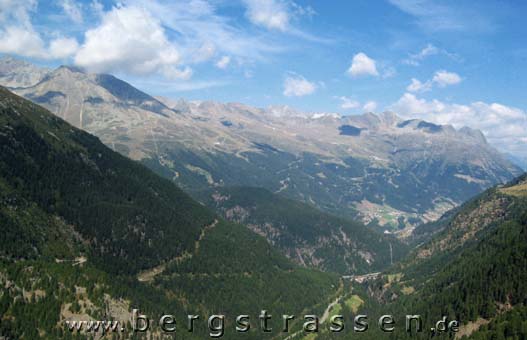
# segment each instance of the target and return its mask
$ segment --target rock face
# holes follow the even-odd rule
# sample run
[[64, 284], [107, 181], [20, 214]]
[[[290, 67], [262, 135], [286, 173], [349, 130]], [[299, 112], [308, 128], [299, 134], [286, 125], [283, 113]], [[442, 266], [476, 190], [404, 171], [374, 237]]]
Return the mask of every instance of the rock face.
[[[152, 97], [113, 76], [88, 74], [72, 67], [59, 67], [34, 86], [15, 89], [17, 93], [42, 105], [69, 122], [94, 134], [112, 148], [132, 158], [140, 160], [160, 173], [172, 179], [189, 192], [212, 187], [233, 185], [256, 186], [314, 205], [325, 211], [349, 217], [358, 217], [363, 221], [405, 234], [416, 224], [437, 219], [442, 213], [491, 186], [509, 180], [520, 173], [519, 169], [488, 144], [481, 132], [467, 128], [457, 130], [450, 126], [442, 126], [419, 120], [404, 120], [390, 112], [345, 117], [334, 113], [304, 113], [284, 105], [261, 109], [237, 103], [193, 102]], [[28, 77], [21, 68], [19, 78]]]

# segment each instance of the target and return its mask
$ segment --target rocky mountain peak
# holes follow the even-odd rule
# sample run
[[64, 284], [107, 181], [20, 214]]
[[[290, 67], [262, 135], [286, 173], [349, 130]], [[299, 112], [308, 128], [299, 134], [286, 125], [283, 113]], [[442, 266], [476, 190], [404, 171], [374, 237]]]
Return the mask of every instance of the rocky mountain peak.
[[89, 79], [89, 74], [85, 73], [82, 69], [70, 66], [65, 66], [63, 65], [49, 72], [41, 81], [50, 81], [48, 80], [67, 82], [72, 81], [76, 81], [85, 80]]
[[191, 109], [196, 106], [195, 104], [183, 98], [176, 99], [176, 100], [169, 98], [161, 96], [155, 96], [154, 98], [159, 101], [165, 105], [169, 108], [175, 111], [185, 113], [190, 113]]
[[67, 65], [61, 65], [55, 70], [57, 71], [61, 71], [75, 73], [79, 73], [86, 74], [85, 70], [79, 67]]

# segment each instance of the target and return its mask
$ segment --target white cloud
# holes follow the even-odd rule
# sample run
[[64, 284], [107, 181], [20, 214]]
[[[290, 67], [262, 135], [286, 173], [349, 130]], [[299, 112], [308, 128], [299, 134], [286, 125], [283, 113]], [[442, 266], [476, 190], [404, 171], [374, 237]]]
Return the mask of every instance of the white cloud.
[[[349, 97], [343, 96], [339, 96], [341, 97], [334, 97], [335, 99], [339, 99], [341, 102], [341, 108], [344, 109], [356, 109], [361, 107], [361, 103], [360, 102]], [[366, 112], [372, 112], [376, 110], [378, 105], [375, 101], [368, 101], [362, 105], [362, 109]]]
[[230, 63], [231, 59], [229, 56], [222, 56], [216, 63], [216, 67], [223, 69], [227, 68]]
[[454, 2], [444, 2], [429, 0], [389, 0], [390, 3], [398, 8], [402, 11], [415, 17], [417, 24], [426, 30], [431, 31], [456, 31], [485, 32], [492, 31], [496, 26], [491, 17], [487, 15], [487, 11], [483, 10], [477, 6], [477, 2], [467, 7], [464, 2], [460, 1]]
[[92, 0], [90, 7], [92, 9], [96, 16], [101, 17], [104, 13], [104, 6], [97, 0]]
[[439, 101], [435, 100], [429, 102], [424, 99], [419, 99], [413, 94], [409, 93], [405, 93], [397, 102], [390, 107], [392, 109], [402, 116], [407, 117], [417, 115], [425, 115], [430, 114], [434, 112], [440, 112], [444, 110], [445, 105]]
[[430, 91], [434, 85], [441, 87], [445, 87], [456, 84], [461, 83], [462, 79], [457, 73], [440, 70], [441, 71], [436, 71], [432, 79], [427, 81], [423, 82], [415, 78], [411, 78], [411, 83], [407, 86], [406, 90], [414, 93]]
[[25, 28], [32, 28], [31, 23], [30, 16], [30, 12], [34, 12], [37, 7], [37, 0], [0, 0], [0, 23], [8, 26], [8, 24], [16, 23], [17, 26], [21, 26]]
[[[121, 72], [130, 75], [160, 74], [166, 77], [188, 78], [192, 73], [191, 64], [209, 62], [213, 65], [223, 56], [228, 56], [242, 65], [252, 65], [256, 62], [267, 61], [269, 56], [287, 50], [287, 46], [277, 41], [275, 35], [267, 33], [257, 34], [234, 23], [230, 18], [219, 13], [219, 6], [225, 6], [224, 2], [201, 0], [178, 1], [162, 0], [121, 0], [112, 8], [105, 10], [101, 0], [90, 0], [84, 3], [73, 0], [53, 0], [65, 15], [55, 16], [70, 25], [70, 21], [87, 23], [88, 11], [91, 27], [84, 34], [83, 44], [75, 51], [79, 44], [65, 33], [71, 29], [65, 27], [54, 31], [34, 29], [31, 20], [37, 11], [38, 0], [0, 0], [0, 52], [41, 59], [63, 59], [72, 57], [75, 64], [96, 72]], [[300, 16], [314, 16], [312, 8], [299, 6], [288, 0], [270, 1], [268, 8], [287, 11], [287, 25], [283, 20], [271, 19], [266, 23], [279, 29], [287, 27], [287, 32], [303, 38], [315, 40], [316, 38], [293, 27], [289, 22]], [[253, 6], [258, 6], [259, 2], [255, 1]], [[264, 8], [266, 2], [260, 2]]]
[[63, 59], [71, 56], [75, 54], [79, 47], [78, 43], [75, 39], [71, 38], [58, 38], [50, 42], [49, 49], [50, 58], [54, 58]]
[[382, 72], [382, 78], [385, 79], [393, 77], [397, 74], [397, 70], [393, 67], [385, 67]]
[[0, 0], [0, 53], [18, 54], [23, 56], [39, 58], [45, 57], [45, 45], [39, 34], [35, 31], [31, 23], [30, 17], [30, 13], [35, 11], [37, 6], [36, 0], [25, 1], [13, 0]]
[[467, 105], [447, 103], [437, 100], [428, 101], [424, 99], [417, 98], [414, 94], [406, 93], [395, 103], [388, 107], [403, 117], [410, 118], [419, 118], [439, 124], [450, 124], [457, 128], [468, 126], [472, 128], [480, 129], [491, 143], [501, 150], [509, 153], [523, 156], [527, 156], [527, 146], [525, 142], [527, 137], [527, 114], [524, 110], [495, 103], [475, 102]]
[[357, 101], [345, 96], [340, 96], [342, 97], [335, 97], [342, 101], [341, 106], [341, 108], [344, 109], [354, 109], [360, 107], [360, 102]]
[[208, 42], [205, 42], [193, 53], [192, 62], [198, 63], [207, 61], [211, 59], [215, 54], [216, 53], [216, 49], [213, 43], [206, 41]]
[[378, 76], [379, 74], [376, 67], [376, 62], [364, 53], [360, 52], [353, 57], [352, 63], [347, 72], [352, 76], [355, 77], [359, 76], [366, 75]]
[[247, 8], [246, 16], [253, 24], [273, 30], [285, 31], [289, 28], [290, 16], [287, 6], [282, 1], [268, 0], [243, 0]]
[[377, 107], [377, 103], [374, 101], [368, 101], [368, 102], [364, 104], [363, 109], [366, 112], [371, 112], [375, 111]]
[[35, 31], [30, 19], [31, 13], [35, 11], [37, 7], [37, 1], [33, 0], [20, 1], [8, 0], [0, 0], [0, 27], [5, 27], [0, 29], [0, 53], [6, 53], [35, 58], [44, 59], [64, 58], [73, 54], [76, 50], [78, 45], [75, 39], [71, 38], [58, 38], [51, 40], [48, 47], [38, 31]]
[[407, 91], [412, 92], [425, 92], [431, 90], [432, 86], [433, 85], [431, 81], [427, 81], [423, 83], [417, 79], [413, 78], [412, 77], [411, 83], [406, 87]]
[[290, 4], [292, 8], [293, 13], [297, 16], [305, 16], [310, 18], [316, 15], [318, 13], [310, 6], [306, 6], [304, 7], [294, 2], [291, 2]]
[[430, 56], [436, 55], [440, 55], [445, 56], [452, 60], [459, 62], [463, 60], [459, 55], [450, 52], [444, 49], [437, 48], [437, 47], [429, 43], [423, 49], [418, 52], [414, 54], [410, 54], [407, 59], [402, 60], [402, 63], [405, 64], [415, 66], [419, 66], [424, 60]]
[[30, 28], [28, 29], [21, 27], [11, 26], [13, 27], [7, 27], [4, 31], [0, 31], [0, 52], [3, 53], [15, 54], [23, 56], [39, 58], [46, 58], [46, 52], [44, 47], [44, 43], [38, 34]]
[[191, 69], [187, 67], [180, 69], [181, 57], [176, 46], [169, 41], [160, 22], [147, 11], [137, 7], [116, 7], [104, 14], [101, 24], [96, 28], [89, 30], [85, 33], [85, 41], [75, 57], [75, 63], [92, 71], [99, 72], [109, 72], [122, 71], [138, 75], [158, 73], [168, 78], [179, 78], [188, 79], [192, 73]]
[[76, 40], [72, 38], [58, 38], [50, 41], [49, 46], [46, 48], [45, 44], [38, 33], [34, 31], [30, 28], [26, 29], [14, 26], [13, 27], [9, 27], [4, 31], [0, 31], [0, 53], [16, 54], [22, 56], [43, 59], [63, 59], [73, 55], [78, 50], [78, 44]]
[[291, 96], [303, 96], [308, 95], [314, 93], [317, 87], [315, 83], [309, 81], [300, 75], [294, 74], [290, 74], [285, 78], [284, 83], [284, 88], [283, 95], [290, 97]]
[[418, 66], [422, 60], [429, 56], [438, 54], [440, 51], [438, 48], [431, 44], [427, 44], [427, 46], [425, 47], [419, 52], [415, 54], [411, 54], [408, 59], [403, 60], [403, 64], [404, 63], [409, 65]]
[[426, 47], [421, 50], [418, 54], [413, 56], [415, 60], [416, 59], [421, 60], [426, 57], [428, 56], [437, 54], [439, 51], [439, 49], [433, 45], [429, 43]]
[[[228, 55], [242, 62], [250, 62], [266, 60], [268, 55], [281, 52], [285, 50], [281, 45], [264, 35], [255, 35], [233, 24], [225, 17], [218, 14], [213, 2], [202, 0], [193, 0], [189, 2], [177, 1], [149, 0], [124, 0], [126, 5], [141, 8], [148, 12], [165, 27], [177, 36], [177, 42], [182, 60], [187, 63], [207, 61], [215, 55]], [[206, 51], [206, 57], [201, 56], [202, 51]]]
[[160, 68], [160, 73], [165, 77], [169, 79], [175, 80], [176, 79], [187, 80], [191, 78], [193, 74], [193, 71], [191, 67], [185, 66], [181, 68], [171, 65], [165, 65]]
[[61, 3], [62, 8], [65, 13], [73, 22], [77, 23], [81, 23], [83, 22], [82, 11], [80, 7], [80, 3], [72, 1], [73, 0], [62, 0]]
[[297, 20], [301, 17], [305, 17], [312, 18], [317, 12], [310, 6], [302, 6], [291, 0], [242, 0], [242, 3], [246, 6], [246, 10], [245, 14], [249, 21], [255, 25], [259, 26], [271, 31], [277, 31], [291, 34], [303, 39], [321, 43], [327, 43], [331, 41], [327, 39], [317, 37], [308, 33], [302, 31], [294, 26], [293, 21]]
[[445, 87], [450, 85], [454, 85], [460, 83], [462, 80], [460, 76], [456, 73], [450, 72], [443, 70], [441, 70], [436, 72], [432, 80], [434, 82], [440, 87]]

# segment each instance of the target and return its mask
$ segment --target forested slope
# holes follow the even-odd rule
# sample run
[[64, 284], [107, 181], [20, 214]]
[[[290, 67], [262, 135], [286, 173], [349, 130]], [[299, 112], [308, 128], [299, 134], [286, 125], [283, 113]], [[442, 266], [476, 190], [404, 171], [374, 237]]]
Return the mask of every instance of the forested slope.
[[344, 275], [377, 271], [386, 268], [406, 255], [407, 247], [395, 237], [384, 235], [367, 227], [361, 223], [338, 217], [320, 211], [315, 207], [274, 194], [262, 188], [246, 187], [223, 187], [200, 193], [197, 197], [210, 207], [229, 220], [244, 224], [254, 231], [267, 238], [270, 243], [298, 264]]
[[[202, 338], [206, 330], [206, 318], [212, 313], [226, 313], [229, 327], [227, 333], [233, 332], [233, 313], [257, 313], [261, 308], [273, 313], [280, 311], [299, 313], [303, 310], [320, 310], [338, 288], [338, 278], [331, 275], [299, 268], [275, 251], [264, 239], [242, 226], [226, 222], [189, 197], [169, 181], [159, 177], [143, 166], [108, 149], [96, 138], [71, 126], [42, 108], [0, 87], [0, 287], [0, 335], [13, 339], [51, 339], [68, 338], [72, 335], [64, 330], [63, 320], [114, 319], [128, 321], [132, 307], [137, 307], [154, 318], [164, 313], [175, 314], [182, 329], [186, 323], [186, 313], [203, 315], [195, 333], [185, 334], [185, 338]], [[254, 325], [247, 338], [258, 339], [274, 334], [262, 334]], [[157, 268], [162, 268], [142, 281], [143, 275]]]
[[[459, 335], [481, 339], [523, 339], [525, 335], [525, 324], [521, 319], [527, 304], [527, 176], [523, 176], [508, 185], [491, 189], [465, 205], [451, 217], [445, 229], [437, 234], [428, 242], [418, 247], [404, 260], [381, 275], [379, 279], [361, 284], [353, 283], [354, 293], [364, 301], [358, 312], [370, 315], [371, 331], [358, 335], [348, 328], [343, 338], [350, 339], [359, 337], [365, 339], [392, 338], [416, 338], [428, 339], [431, 335], [430, 328], [445, 315], [448, 320], [458, 320], [461, 324]], [[405, 318], [406, 314], [422, 316], [424, 332], [410, 335], [405, 332]], [[394, 333], [382, 333], [376, 325], [377, 318], [384, 314], [395, 315], [396, 325]], [[332, 335], [327, 332], [317, 336], [317, 340], [330, 339]], [[453, 333], [440, 335], [445, 338], [453, 337]]]

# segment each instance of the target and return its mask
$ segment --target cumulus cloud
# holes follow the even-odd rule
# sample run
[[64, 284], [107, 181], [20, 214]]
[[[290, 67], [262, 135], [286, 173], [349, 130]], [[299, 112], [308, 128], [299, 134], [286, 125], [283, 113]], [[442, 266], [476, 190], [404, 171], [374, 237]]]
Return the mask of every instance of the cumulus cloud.
[[433, 85], [431, 81], [422, 82], [417, 79], [413, 78], [412, 77], [411, 83], [406, 87], [407, 91], [414, 92], [425, 92], [431, 90], [432, 86]]
[[231, 59], [229, 56], [222, 56], [216, 63], [216, 67], [223, 69], [227, 68], [230, 63]]
[[[225, 55], [241, 64], [250, 64], [260, 61], [265, 61], [269, 55], [285, 51], [285, 47], [273, 40], [271, 35], [256, 35], [233, 23], [224, 16], [218, 13], [217, 7], [223, 5], [218, 2], [202, 0], [180, 1], [158, 0], [121, 0], [113, 7], [106, 11], [100, 0], [91, 0], [82, 4], [73, 0], [56, 0], [56, 4], [61, 8], [67, 21], [71, 20], [76, 23], [87, 22], [83, 15], [84, 10], [91, 12], [90, 18], [97, 18], [94, 25], [84, 32], [84, 38], [81, 46], [72, 38], [67, 36], [68, 27], [58, 31], [34, 30], [31, 19], [37, 8], [38, 0], [0, 0], [0, 53], [7, 53], [40, 59], [63, 59], [72, 57], [75, 64], [95, 72], [120, 72], [132, 75], [160, 74], [166, 77], [187, 78], [192, 74], [191, 64], [214, 61], [213, 66]], [[288, 12], [288, 20], [301, 15], [313, 15], [312, 9], [294, 5], [289, 0], [277, 1], [278, 7], [283, 6]], [[220, 66], [227, 61], [224, 59]]]
[[268, 54], [280, 53], [286, 49], [265, 35], [256, 35], [230, 23], [232, 22], [217, 13], [216, 2], [201, 0], [193, 0], [189, 2], [177, 1], [149, 0], [125, 0], [126, 6], [141, 8], [148, 12], [159, 21], [161, 25], [176, 36], [178, 45], [182, 60], [187, 63], [208, 61], [219, 55], [228, 55], [242, 62], [250, 62], [266, 60]]
[[21, 56], [44, 59], [64, 58], [71, 55], [75, 52], [78, 45], [75, 39], [71, 38], [57, 38], [50, 40], [48, 47], [39, 33], [35, 31], [30, 19], [31, 13], [35, 11], [37, 7], [37, 1], [33, 0], [22, 1], [8, 0], [0, 0], [0, 27], [5, 27], [0, 29], [0, 53], [16, 54]]
[[359, 107], [360, 107], [360, 102], [357, 101], [345, 96], [340, 96], [342, 97], [335, 97], [338, 98], [341, 102], [341, 108], [344, 109], [355, 109]]
[[79, 47], [78, 43], [76, 39], [70, 38], [58, 38], [51, 41], [49, 45], [49, 50], [50, 58], [56, 59], [54, 58], [63, 59], [69, 57], [75, 54]]
[[25, 29], [18, 27], [9, 27], [4, 31], [0, 33], [0, 52], [19, 55], [29, 57], [44, 59], [63, 59], [72, 56], [78, 50], [78, 44], [76, 40], [72, 38], [59, 38], [51, 40], [47, 49], [39, 34], [29, 29]]
[[289, 27], [290, 15], [286, 4], [280, 1], [270, 0], [243, 0], [247, 8], [246, 15], [249, 20], [254, 24], [260, 26], [273, 30], [286, 31]]
[[460, 76], [456, 73], [450, 72], [443, 70], [441, 70], [436, 72], [432, 80], [434, 82], [440, 87], [445, 87], [450, 85], [454, 85], [460, 83], [462, 80]]
[[406, 87], [407, 91], [415, 93], [421, 92], [425, 92], [429, 91], [436, 85], [443, 88], [448, 86], [457, 84], [461, 82], [462, 78], [457, 73], [440, 70], [441, 71], [436, 71], [432, 79], [427, 81], [423, 82], [415, 78], [411, 78], [411, 83]]
[[17, 54], [30, 57], [44, 57], [46, 53], [43, 41], [40, 36], [33, 28], [30, 18], [30, 13], [36, 10], [37, 4], [36, 0], [25, 1], [9, 0], [0, 0], [0, 23], [3, 28], [0, 28], [0, 52], [3, 53]]
[[497, 103], [474, 102], [470, 104], [466, 105], [451, 103], [447, 103], [437, 100], [430, 101], [417, 97], [413, 94], [409, 93], [405, 93], [396, 103], [392, 104], [389, 108], [405, 118], [419, 118], [439, 124], [450, 124], [457, 128], [468, 126], [472, 128], [480, 129], [491, 143], [503, 151], [525, 157], [527, 156], [527, 113], [523, 110]]
[[30, 18], [30, 13], [35, 11], [37, 7], [37, 0], [0, 0], [0, 23], [4, 25], [16, 23], [18, 25], [25, 28], [32, 28]]
[[291, 0], [241, 0], [246, 7], [245, 15], [252, 24], [259, 26], [271, 31], [287, 32], [303, 39], [319, 42], [327, 42], [330, 40], [322, 39], [300, 30], [293, 25], [293, 21], [303, 17], [311, 17], [316, 14], [315, 10], [310, 6], [302, 6]]
[[294, 74], [289, 74], [284, 81], [284, 85], [283, 95], [290, 97], [293, 96], [303, 96], [308, 95], [314, 93], [317, 87], [315, 83], [309, 81], [300, 75]]
[[75, 64], [96, 72], [121, 71], [139, 75], [159, 73], [168, 78], [189, 78], [193, 72], [188, 66], [180, 70], [179, 65], [181, 59], [177, 47], [169, 41], [160, 22], [147, 11], [141, 8], [130, 6], [132, 7], [115, 7], [104, 15], [101, 24], [96, 28], [89, 30], [85, 33], [85, 41], [75, 57]]
[[363, 109], [366, 112], [371, 112], [375, 111], [377, 107], [377, 103], [374, 101], [369, 101], [364, 104]]
[[377, 70], [376, 64], [375, 60], [369, 57], [365, 53], [361, 52], [356, 54], [353, 58], [352, 63], [347, 72], [353, 77], [369, 75], [374, 76], [378, 76], [379, 74]]
[[334, 97], [335, 99], [339, 99], [341, 102], [341, 108], [344, 109], [353, 109], [362, 108], [366, 112], [371, 112], [375, 111], [377, 107], [377, 103], [374, 101], [368, 101], [362, 105], [360, 102], [349, 97], [343, 96], [339, 96], [341, 97]]
[[40, 35], [31, 29], [28, 29], [20, 27], [7, 27], [6, 29], [0, 32], [0, 52], [4, 53], [15, 54], [30, 57], [42, 58], [46, 57], [46, 52], [44, 47], [44, 43], [40, 37]]

